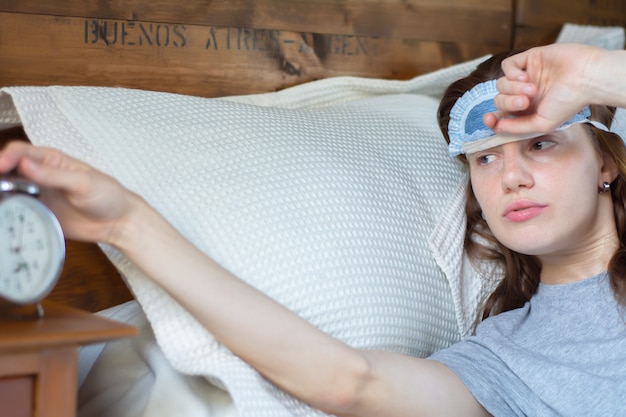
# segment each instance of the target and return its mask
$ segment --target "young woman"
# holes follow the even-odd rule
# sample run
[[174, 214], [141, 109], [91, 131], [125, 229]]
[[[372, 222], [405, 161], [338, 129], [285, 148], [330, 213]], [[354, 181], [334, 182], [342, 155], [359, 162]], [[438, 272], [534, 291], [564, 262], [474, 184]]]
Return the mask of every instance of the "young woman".
[[[537, 135], [535, 128], [519, 124], [522, 135], [503, 134], [502, 122], [497, 134], [480, 122], [502, 114], [492, 100], [498, 93], [495, 80], [502, 76], [501, 61], [507, 55], [500, 55], [483, 63], [468, 77], [452, 84], [446, 92], [439, 108], [439, 122], [453, 155], [466, 151], [461, 158], [468, 163], [471, 181], [466, 204], [467, 224], [465, 247], [470, 257], [498, 262], [505, 277], [485, 306], [484, 317], [490, 317], [479, 326], [476, 337], [435, 354], [431, 357], [447, 365], [462, 379], [477, 400], [494, 415], [623, 415], [626, 390], [626, 259], [624, 252], [626, 241], [626, 149], [621, 138], [608, 130], [615, 110], [597, 104], [567, 113], [549, 134]], [[519, 59], [521, 55], [512, 55], [506, 62]]]
[[[357, 416], [620, 415], [626, 395], [626, 326], [619, 301], [623, 298], [625, 262], [620, 256], [626, 227], [624, 210], [626, 169], [619, 161], [625, 159], [623, 142], [611, 134], [590, 126], [586, 114], [554, 133], [532, 138], [494, 136], [481, 122], [483, 114], [493, 114], [494, 80], [501, 75], [499, 56], [481, 65], [472, 75], [449, 88], [440, 110], [442, 130], [450, 142], [451, 153], [465, 152], [473, 184], [468, 193], [467, 248], [471, 256], [500, 262], [507, 276], [485, 310], [488, 317], [478, 328], [477, 335], [425, 360], [386, 352], [358, 351], [328, 336], [224, 270], [187, 241], [139, 196], [122, 187], [116, 180], [54, 150], [13, 142], [0, 155], [0, 173], [17, 168], [19, 173], [43, 187], [45, 200], [61, 220], [67, 238], [106, 243], [115, 247], [181, 303], [227, 347], [284, 390], [315, 407], [336, 415]], [[609, 126], [611, 115], [594, 108], [591, 118]]]

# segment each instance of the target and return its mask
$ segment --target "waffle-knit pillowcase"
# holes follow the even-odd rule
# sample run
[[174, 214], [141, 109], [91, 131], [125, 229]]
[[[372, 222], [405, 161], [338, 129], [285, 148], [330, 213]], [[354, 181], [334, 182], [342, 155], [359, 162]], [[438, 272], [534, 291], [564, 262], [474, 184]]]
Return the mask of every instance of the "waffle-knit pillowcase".
[[[150, 202], [189, 239], [233, 273], [252, 284], [326, 332], [359, 348], [389, 350], [422, 357], [463, 337], [451, 286], [459, 277], [446, 277], [438, 261], [462, 252], [460, 247], [441, 247], [434, 254], [429, 242], [435, 230], [451, 236], [462, 235], [464, 220], [461, 211], [466, 179], [462, 167], [447, 155], [446, 146], [435, 123], [436, 99], [427, 96], [403, 94], [374, 97], [324, 107], [292, 109], [264, 107], [228, 101], [122, 89], [68, 87], [10, 88], [1, 100], [12, 101], [33, 143], [57, 147], [109, 173]], [[178, 304], [111, 248], [104, 249], [126, 278], [153, 327], [158, 342], [168, 360], [181, 372], [206, 376], [223, 384], [229, 391], [241, 416], [282, 416], [315, 414], [309, 408], [275, 388], [219, 344]]]

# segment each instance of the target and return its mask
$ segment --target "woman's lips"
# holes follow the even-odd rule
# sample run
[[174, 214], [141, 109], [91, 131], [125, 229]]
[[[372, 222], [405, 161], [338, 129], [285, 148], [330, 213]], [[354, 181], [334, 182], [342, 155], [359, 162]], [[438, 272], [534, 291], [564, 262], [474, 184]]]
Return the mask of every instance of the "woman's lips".
[[507, 205], [504, 211], [503, 217], [512, 222], [521, 222], [529, 220], [537, 216], [543, 212], [547, 206], [547, 205], [525, 200], [512, 201]]

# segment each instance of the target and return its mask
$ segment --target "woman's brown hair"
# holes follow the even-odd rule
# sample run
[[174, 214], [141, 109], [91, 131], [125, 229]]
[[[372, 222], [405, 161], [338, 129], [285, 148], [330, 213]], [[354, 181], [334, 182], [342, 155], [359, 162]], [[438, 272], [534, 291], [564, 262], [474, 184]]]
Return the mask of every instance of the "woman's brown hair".
[[[504, 276], [483, 307], [483, 318], [523, 306], [537, 290], [541, 269], [541, 265], [537, 257], [518, 253], [502, 245], [494, 236], [482, 216], [482, 211], [469, 183], [466, 195], [466, 214], [467, 220], [464, 246], [467, 254], [471, 260], [478, 263], [482, 261], [495, 262]], [[620, 247], [611, 260], [608, 270], [611, 282], [616, 298], [622, 305], [626, 305], [626, 146], [618, 135], [600, 130], [590, 126], [599, 153], [609, 155], [618, 166], [619, 174], [610, 186], [618, 235], [620, 239]], [[466, 77], [451, 84], [445, 91], [438, 110], [438, 122], [445, 139], [449, 144], [448, 127], [450, 111], [458, 98], [474, 86], [482, 82], [502, 77], [501, 63], [504, 59], [520, 51], [510, 51], [495, 55], [478, 65], [476, 69]], [[615, 112], [614, 108], [604, 106], [592, 105], [590, 118], [610, 127]], [[466, 164], [466, 158], [462, 155], [458, 157]]]

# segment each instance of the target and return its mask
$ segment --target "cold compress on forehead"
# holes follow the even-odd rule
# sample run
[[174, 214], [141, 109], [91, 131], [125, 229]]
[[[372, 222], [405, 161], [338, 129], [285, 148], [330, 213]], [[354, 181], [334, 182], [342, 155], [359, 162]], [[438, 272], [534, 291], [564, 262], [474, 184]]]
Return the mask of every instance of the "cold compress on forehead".
[[[506, 143], [540, 136], [543, 133], [538, 133], [523, 135], [512, 135], [496, 134], [483, 123], [483, 116], [487, 113], [497, 111], [493, 99], [498, 93], [496, 86], [496, 80], [491, 80], [476, 85], [457, 100], [450, 112], [450, 120], [448, 126], [448, 133], [450, 141], [448, 149], [451, 157], [461, 154], [467, 154], [476, 152]], [[561, 125], [555, 130], [562, 130], [576, 123], [590, 123], [601, 130], [610, 131], [607, 127], [597, 122], [589, 120], [590, 112], [589, 106], [585, 108]]]

